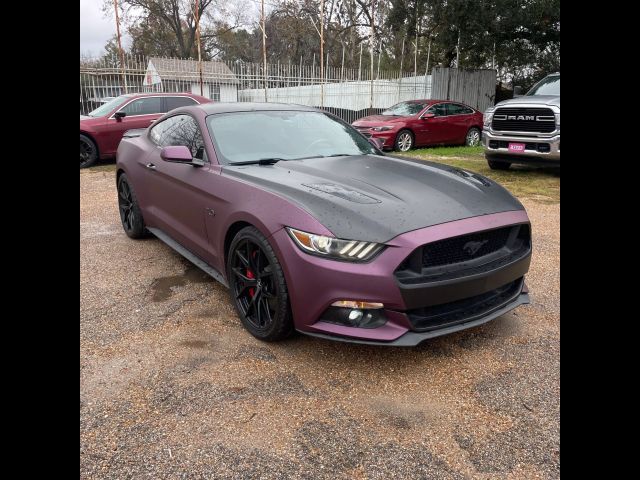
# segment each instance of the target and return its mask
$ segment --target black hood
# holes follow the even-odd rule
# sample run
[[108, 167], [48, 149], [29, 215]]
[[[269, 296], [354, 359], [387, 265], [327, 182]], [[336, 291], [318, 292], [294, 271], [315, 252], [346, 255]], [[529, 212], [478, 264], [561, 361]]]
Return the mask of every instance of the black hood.
[[405, 232], [460, 219], [506, 211], [520, 210], [524, 207], [504, 188], [484, 177], [436, 163], [385, 156], [358, 156], [322, 158], [279, 162], [273, 165], [226, 166], [223, 173], [255, 184], [290, 200], [311, 214], [338, 238], [372, 241], [383, 243]]

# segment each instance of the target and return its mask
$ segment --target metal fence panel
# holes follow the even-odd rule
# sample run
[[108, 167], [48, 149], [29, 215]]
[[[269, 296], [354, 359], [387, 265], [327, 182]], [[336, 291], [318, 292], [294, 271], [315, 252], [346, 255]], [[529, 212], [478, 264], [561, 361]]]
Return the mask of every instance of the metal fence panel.
[[188, 92], [202, 95], [215, 101], [228, 102], [271, 102], [292, 103], [322, 108], [349, 122], [371, 113], [377, 113], [401, 101], [420, 99], [438, 98], [459, 100], [481, 109], [488, 107], [488, 91], [495, 92], [495, 71], [458, 71], [454, 69], [434, 69], [434, 75], [415, 76], [411, 73], [390, 70], [374, 72], [372, 79], [370, 69], [353, 69], [329, 66], [326, 70], [324, 79], [320, 77], [319, 67], [315, 65], [268, 64], [265, 69], [263, 64], [219, 61], [203, 62], [202, 83], [197, 61], [172, 58], [148, 57], [126, 55], [123, 67], [118, 59], [80, 59], [80, 112], [82, 116], [101, 105], [106, 99], [126, 93], [149, 92]]
[[441, 68], [435, 67], [432, 72], [432, 90], [433, 98], [453, 100], [461, 102], [471, 106], [483, 112], [490, 106], [494, 105], [496, 85], [496, 70], [461, 70], [453, 68]]

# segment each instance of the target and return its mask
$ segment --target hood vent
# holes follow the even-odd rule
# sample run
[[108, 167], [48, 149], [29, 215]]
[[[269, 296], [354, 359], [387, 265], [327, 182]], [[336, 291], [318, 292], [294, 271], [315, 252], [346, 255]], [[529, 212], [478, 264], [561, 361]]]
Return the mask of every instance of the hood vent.
[[372, 204], [381, 203], [381, 201], [355, 190], [349, 189], [339, 185], [326, 183], [315, 183], [313, 184], [303, 184], [303, 186], [325, 193], [356, 203], [363, 204]]
[[475, 182], [480, 184], [486, 187], [490, 187], [491, 185], [487, 180], [479, 175], [468, 172], [467, 171], [455, 168], [451, 168], [449, 171], [471, 182]]

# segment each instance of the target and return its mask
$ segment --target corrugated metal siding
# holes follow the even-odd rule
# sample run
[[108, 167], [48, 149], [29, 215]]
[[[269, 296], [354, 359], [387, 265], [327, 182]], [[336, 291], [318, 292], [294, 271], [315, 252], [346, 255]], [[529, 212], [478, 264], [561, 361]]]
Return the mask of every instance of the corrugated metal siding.
[[471, 106], [483, 112], [489, 107], [494, 105], [496, 84], [496, 70], [460, 70], [453, 68], [443, 68], [435, 67], [432, 72], [432, 98], [437, 99], [444, 99], [458, 101]]

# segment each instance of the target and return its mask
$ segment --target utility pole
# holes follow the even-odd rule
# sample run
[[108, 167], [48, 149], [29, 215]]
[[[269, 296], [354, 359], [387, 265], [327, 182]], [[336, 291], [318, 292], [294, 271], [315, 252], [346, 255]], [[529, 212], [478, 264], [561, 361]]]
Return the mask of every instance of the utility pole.
[[493, 43], [493, 47], [492, 64], [492, 69], [495, 70], [495, 40]]
[[428, 51], [426, 64], [425, 73], [425, 79], [424, 86], [425, 86], [424, 91], [424, 95], [426, 98], [427, 91], [426, 93], [427, 87], [427, 80], [429, 68], [430, 53], [431, 45], [431, 36], [429, 39], [428, 47]]
[[417, 64], [418, 44], [418, 16], [417, 5], [416, 7], [416, 29], [415, 27], [416, 33], [415, 47], [414, 56], [414, 77], [417, 77]]
[[398, 102], [400, 102], [401, 94], [401, 88], [403, 76], [403, 62], [404, 56], [405, 38], [403, 37], [401, 54], [400, 73], [399, 83], [398, 92]]
[[371, 14], [370, 37], [370, 113], [373, 114], [373, 107], [374, 85], [374, 38], [374, 18], [375, 0], [371, 0]]
[[359, 60], [358, 78], [359, 82], [361, 79], [361, 75], [362, 57], [363, 47], [363, 43], [361, 43], [360, 53]]
[[299, 73], [299, 77], [298, 86], [301, 86], [302, 77], [303, 65], [303, 57], [301, 54], [300, 62]]
[[122, 83], [125, 95], [127, 92], [127, 84], [126, 80], [125, 69], [124, 52], [122, 48], [120, 29], [119, 24], [119, 20], [118, 5], [117, 0], [114, 0], [115, 15], [117, 35], [118, 44], [121, 63], [122, 79]]
[[196, 24], [196, 37], [197, 45], [198, 61], [198, 65], [200, 88], [200, 95], [204, 97], [203, 86], [203, 74], [201, 52], [200, 27], [200, 23], [199, 0], [195, 0], [195, 12], [194, 12]]
[[431, 48], [431, 39], [429, 39], [428, 48], [427, 62], [426, 63], [425, 76], [427, 76], [429, 71], [430, 50]]
[[458, 39], [456, 49], [456, 68], [459, 68], [459, 57], [460, 39], [460, 31], [459, 29], [458, 35]]
[[264, 90], [265, 102], [268, 102], [268, 94], [267, 77], [266, 42], [265, 19], [264, 0], [261, 0], [261, 23], [263, 51], [263, 68]]
[[320, 74], [320, 91], [321, 95], [320, 102], [320, 107], [323, 108], [324, 104], [324, 67], [323, 63], [324, 55], [324, 46], [323, 48], [324, 40], [324, 0], [321, 0], [320, 11]]

